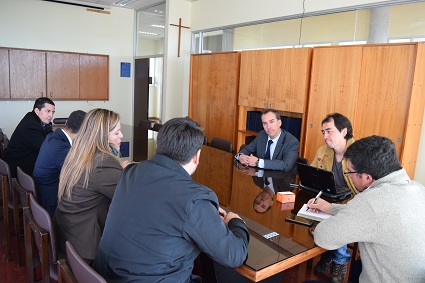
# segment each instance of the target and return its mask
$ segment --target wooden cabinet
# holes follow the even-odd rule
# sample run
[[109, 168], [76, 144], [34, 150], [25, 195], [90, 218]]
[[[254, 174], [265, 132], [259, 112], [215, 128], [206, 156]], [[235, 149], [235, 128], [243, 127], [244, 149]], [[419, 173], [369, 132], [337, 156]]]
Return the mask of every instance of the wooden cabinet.
[[4, 49], [0, 48], [0, 99], [3, 98], [9, 98], [10, 96], [9, 81], [9, 53], [8, 49]]
[[86, 55], [80, 54], [80, 100], [109, 100], [109, 56], [93, 55]]
[[54, 100], [61, 99], [65, 99], [69, 100], [74, 99], [79, 99], [79, 54], [47, 52], [46, 54], [47, 70], [47, 97], [48, 97]]
[[190, 105], [189, 114], [191, 118], [200, 124], [208, 138], [208, 143], [214, 137], [232, 141], [234, 150], [235, 150], [235, 139], [237, 115], [237, 103], [239, 80], [239, 52], [225, 52], [223, 53], [216, 53], [196, 55], [191, 55]]
[[[279, 111], [282, 116], [286, 116], [294, 118], [303, 118], [306, 112], [308, 96], [312, 48], [293, 48], [291, 49], [282, 49], [260, 50], [245, 51], [241, 52], [241, 63], [239, 97], [239, 116], [237, 142], [238, 149], [244, 143], [247, 136], [252, 136], [258, 133], [246, 130], [247, 111], [262, 111], [267, 108], [272, 108]], [[303, 138], [303, 132], [301, 132], [301, 137], [300, 141], [302, 144]]]
[[261, 108], [272, 108], [284, 111], [298, 113], [304, 113], [307, 101], [307, 96], [310, 76], [311, 48], [294, 48], [290, 49], [279, 49], [263, 50], [245, 51], [241, 52], [241, 67], [240, 76], [239, 105], [243, 106]]
[[36, 99], [40, 97], [48, 97], [54, 100], [109, 100], [109, 56], [105, 55], [81, 54], [76, 53], [21, 49], [5, 48], [0, 48], [0, 99], [14, 99], [18, 100], [27, 99]]
[[45, 52], [32, 50], [20, 50], [10, 49], [10, 97], [13, 99], [35, 99], [39, 97], [46, 96], [46, 71]]
[[425, 86], [425, 62], [424, 45], [413, 43], [408, 44], [393, 44], [333, 47], [320, 47], [314, 49], [311, 77], [310, 94], [308, 110], [304, 156], [311, 161], [314, 157], [318, 147], [324, 144], [321, 132], [321, 121], [329, 113], [338, 112], [348, 117], [352, 123], [354, 132], [354, 138], [358, 139], [372, 135], [380, 135], [388, 137], [395, 143], [400, 160], [410, 177], [414, 177], [422, 121], [425, 102], [424, 90]]

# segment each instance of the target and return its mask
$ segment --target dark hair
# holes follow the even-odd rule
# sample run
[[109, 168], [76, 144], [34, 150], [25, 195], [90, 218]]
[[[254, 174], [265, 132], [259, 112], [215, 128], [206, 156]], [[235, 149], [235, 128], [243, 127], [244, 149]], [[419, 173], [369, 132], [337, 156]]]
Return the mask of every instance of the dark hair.
[[86, 114], [87, 113], [81, 110], [76, 110], [71, 113], [66, 122], [65, 128], [71, 131], [71, 133], [75, 134], [78, 133], [78, 132]]
[[184, 165], [190, 162], [197, 152], [202, 146], [204, 139], [203, 128], [198, 124], [186, 116], [185, 118], [175, 118], [168, 121], [162, 126], [158, 133], [156, 153], [164, 155], [174, 160], [180, 164]]
[[45, 103], [46, 103], [50, 104], [54, 106], [55, 105], [53, 101], [50, 99], [46, 97], [41, 97], [39, 98], [35, 101], [33, 109], [38, 108], [40, 110], [45, 107]]
[[344, 138], [347, 140], [353, 137], [353, 132], [352, 125], [348, 118], [343, 115], [339, 113], [332, 113], [330, 114], [329, 114], [323, 119], [322, 124], [330, 122], [333, 120], [336, 128], [337, 128], [340, 133], [345, 127], [347, 129], [347, 133]]
[[388, 138], [380, 136], [370, 136], [356, 141], [352, 145], [348, 147], [343, 157], [350, 161], [355, 171], [359, 173], [365, 173], [371, 175], [374, 180], [377, 180], [395, 171], [402, 169], [399, 161], [394, 143]]
[[268, 108], [270, 109], [266, 109], [262, 112], [262, 116], [268, 113], [270, 113], [270, 112], [275, 114], [277, 120], [281, 120], [281, 117], [278, 111]]

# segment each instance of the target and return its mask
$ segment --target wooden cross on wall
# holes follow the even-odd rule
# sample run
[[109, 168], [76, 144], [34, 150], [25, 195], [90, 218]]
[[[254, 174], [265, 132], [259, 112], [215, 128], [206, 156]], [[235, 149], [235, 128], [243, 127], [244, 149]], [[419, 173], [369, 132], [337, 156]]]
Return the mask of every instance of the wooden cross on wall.
[[178, 41], [178, 57], [180, 57], [180, 50], [181, 34], [181, 29], [184, 28], [190, 29], [190, 27], [184, 26], [182, 26], [182, 18], [179, 18], [179, 23], [178, 25], [174, 24], [170, 24], [171, 26], [175, 26], [179, 28]]

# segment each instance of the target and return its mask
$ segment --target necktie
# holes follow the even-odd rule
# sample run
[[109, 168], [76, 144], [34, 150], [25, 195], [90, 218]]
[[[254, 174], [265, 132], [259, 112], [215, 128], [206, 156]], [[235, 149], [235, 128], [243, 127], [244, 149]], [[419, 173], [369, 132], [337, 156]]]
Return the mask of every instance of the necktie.
[[270, 156], [270, 147], [273, 142], [273, 140], [268, 140], [268, 143], [266, 152], [264, 158], [265, 160], [269, 160], [271, 159]]

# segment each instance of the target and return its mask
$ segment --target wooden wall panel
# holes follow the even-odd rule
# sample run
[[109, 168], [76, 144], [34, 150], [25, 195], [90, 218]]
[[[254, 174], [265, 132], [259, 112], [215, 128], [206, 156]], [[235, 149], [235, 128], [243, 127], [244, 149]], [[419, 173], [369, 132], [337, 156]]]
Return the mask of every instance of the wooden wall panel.
[[358, 82], [360, 77], [362, 54], [362, 47], [357, 46], [340, 48], [336, 47], [322, 48], [315, 48], [313, 52], [313, 56], [307, 117], [304, 156], [311, 162], [320, 146], [325, 145], [321, 131], [321, 122], [326, 115], [337, 111], [347, 117], [353, 123], [355, 115], [356, 102], [358, 91]]
[[389, 137], [396, 145], [397, 151], [400, 157], [403, 140], [405, 127], [407, 120], [413, 74], [414, 69], [415, 45], [403, 45], [393, 46], [368, 46], [363, 48], [363, 55], [361, 75], [359, 83], [359, 96], [357, 104], [355, 119], [353, 125], [356, 139], [373, 135], [379, 135]]
[[411, 94], [410, 106], [408, 116], [404, 139], [404, 146], [401, 153], [401, 163], [411, 178], [413, 178], [416, 169], [419, 144], [421, 134], [423, 117], [424, 116], [425, 94], [425, 44], [419, 44], [416, 46], [417, 50], [414, 72], [413, 83]]
[[10, 98], [9, 77], [9, 53], [8, 49], [0, 49], [0, 99], [8, 99]]

